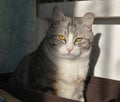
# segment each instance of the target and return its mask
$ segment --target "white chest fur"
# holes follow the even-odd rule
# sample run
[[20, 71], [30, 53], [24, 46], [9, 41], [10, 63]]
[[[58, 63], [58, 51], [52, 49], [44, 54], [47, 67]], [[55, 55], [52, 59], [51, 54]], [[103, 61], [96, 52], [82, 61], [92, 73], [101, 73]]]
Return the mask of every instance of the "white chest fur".
[[[57, 81], [55, 85], [56, 90], [57, 90], [56, 94], [59, 96], [73, 99], [77, 100], [82, 96], [83, 96], [84, 85], [82, 84], [85, 82], [83, 82], [86, 77], [88, 70], [88, 65], [89, 61], [88, 59], [86, 60], [71, 60], [73, 61], [62, 59], [58, 59], [60, 60], [55, 60], [55, 63], [57, 66], [58, 71], [57, 76]], [[82, 99], [83, 101], [83, 98]]]
[[58, 72], [58, 76], [62, 77], [61, 78], [70, 82], [70, 81], [75, 80], [79, 78], [84, 78], [82, 79], [86, 78], [86, 77], [88, 70], [88, 66], [89, 60], [88, 59], [86, 60], [87, 59], [81, 60], [77, 59], [79, 60], [73, 60], [69, 61], [71, 60], [60, 59], [58, 60], [56, 60], [55, 63], [57, 65], [58, 69], [57, 68]]

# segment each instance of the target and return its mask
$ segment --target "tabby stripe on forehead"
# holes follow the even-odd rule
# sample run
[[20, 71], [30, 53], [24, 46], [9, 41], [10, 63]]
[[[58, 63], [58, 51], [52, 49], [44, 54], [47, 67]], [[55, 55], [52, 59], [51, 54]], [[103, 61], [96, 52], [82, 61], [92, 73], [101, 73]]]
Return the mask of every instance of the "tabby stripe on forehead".
[[69, 33], [72, 32], [74, 34], [76, 30], [76, 23], [75, 25], [74, 20], [71, 20], [71, 23], [68, 23], [68, 27]]

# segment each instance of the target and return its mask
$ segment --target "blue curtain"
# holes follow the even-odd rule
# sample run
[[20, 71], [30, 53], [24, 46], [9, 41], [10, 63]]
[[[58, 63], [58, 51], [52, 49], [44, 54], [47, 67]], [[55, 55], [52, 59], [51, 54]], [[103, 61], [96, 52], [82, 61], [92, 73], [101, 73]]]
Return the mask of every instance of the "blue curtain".
[[0, 73], [5, 72], [10, 72], [14, 70], [21, 59], [27, 54], [33, 51], [36, 47], [36, 10], [36, 0], [0, 0]]

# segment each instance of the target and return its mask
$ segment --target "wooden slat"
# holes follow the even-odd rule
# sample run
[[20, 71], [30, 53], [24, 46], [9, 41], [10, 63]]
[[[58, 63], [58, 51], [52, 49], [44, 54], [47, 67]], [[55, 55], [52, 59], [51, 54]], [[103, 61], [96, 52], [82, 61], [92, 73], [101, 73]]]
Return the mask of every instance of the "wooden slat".
[[95, 18], [94, 24], [107, 24], [111, 25], [114, 24], [118, 24], [116, 25], [120, 24], [120, 18], [115, 18], [117, 17], [113, 18], [107, 17], [109, 18]]
[[[71, 2], [57, 3], [57, 6], [58, 5], [60, 6], [65, 14], [65, 15], [69, 16], [80, 17], [83, 15], [85, 15], [83, 14], [87, 12], [91, 12], [95, 13], [96, 17], [104, 17], [106, 18], [111, 17], [115, 18], [113, 17], [120, 17], [120, 0], [98, 0], [94, 1], [94, 0], [92, 1], [81, 1]], [[49, 17], [51, 16], [52, 8], [56, 5], [56, 3], [47, 3], [43, 4], [40, 4], [39, 9], [39, 16], [42, 17]]]

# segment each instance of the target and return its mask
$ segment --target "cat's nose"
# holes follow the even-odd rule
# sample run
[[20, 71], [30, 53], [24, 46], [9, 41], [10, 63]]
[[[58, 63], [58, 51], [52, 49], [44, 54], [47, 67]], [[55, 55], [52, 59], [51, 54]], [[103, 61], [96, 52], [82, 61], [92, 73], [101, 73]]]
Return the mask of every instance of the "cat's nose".
[[74, 48], [67, 48], [68, 53], [70, 53], [73, 49]]

